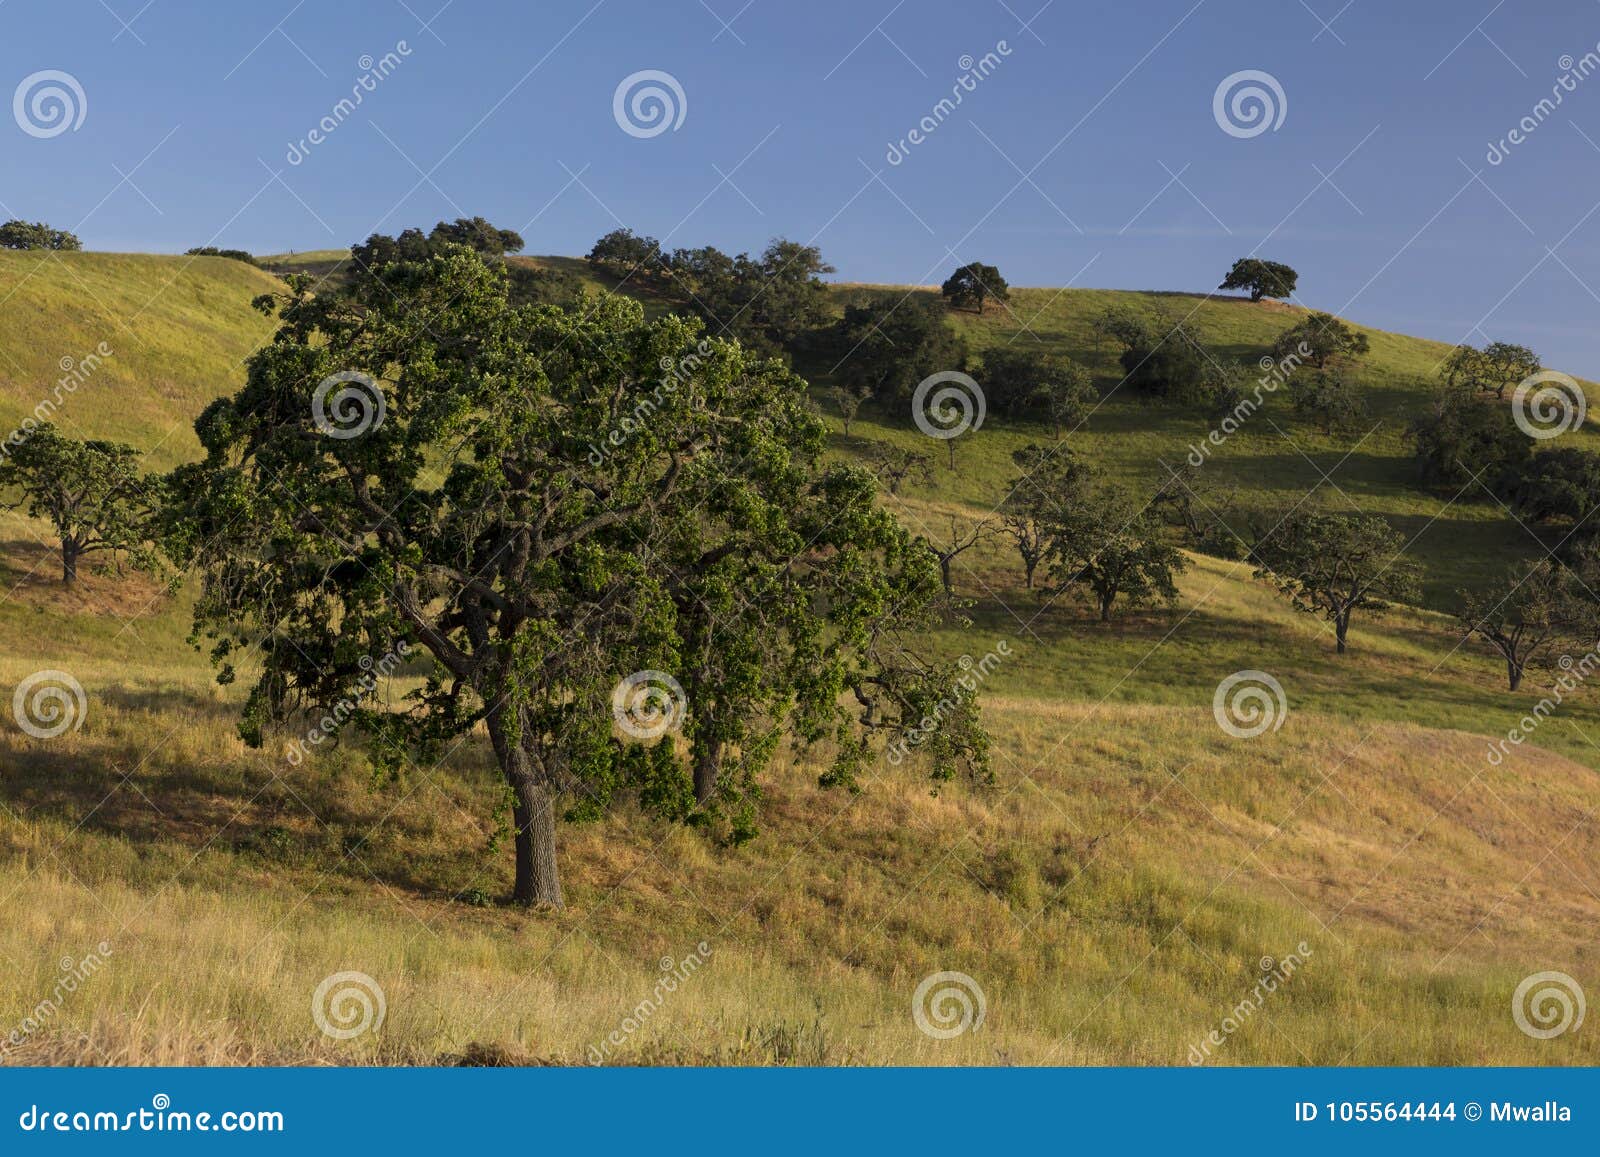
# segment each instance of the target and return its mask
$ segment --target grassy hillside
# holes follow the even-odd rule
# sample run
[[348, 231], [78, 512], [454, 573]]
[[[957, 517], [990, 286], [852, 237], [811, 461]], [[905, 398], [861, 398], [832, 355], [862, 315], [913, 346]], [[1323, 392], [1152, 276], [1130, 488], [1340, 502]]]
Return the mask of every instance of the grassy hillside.
[[[269, 274], [229, 259], [75, 252], [55, 254], [0, 251], [0, 426], [9, 431], [47, 399], [57, 405], [53, 420], [74, 436], [114, 438], [149, 452], [153, 466], [168, 466], [198, 452], [191, 424], [205, 404], [243, 382], [242, 360], [272, 332], [271, 321], [249, 307], [251, 298], [279, 284]], [[88, 364], [75, 388], [59, 386], [82, 362]]]
[[[1403, 433], [1410, 421], [1426, 412], [1437, 383], [1437, 368], [1450, 346], [1359, 326], [1372, 348], [1354, 374], [1371, 410], [1366, 433], [1353, 438], [1327, 437], [1293, 414], [1288, 389], [1278, 389], [1245, 426], [1211, 454], [1207, 470], [1239, 484], [1237, 519], [1252, 511], [1280, 515], [1315, 491], [1304, 507], [1381, 513], [1412, 542], [1408, 553], [1424, 565], [1424, 599], [1431, 606], [1454, 606], [1454, 592], [1498, 577], [1509, 560], [1537, 554], [1537, 540], [1482, 488], [1434, 493], [1418, 490]], [[1099, 290], [1017, 289], [1007, 307], [950, 315], [975, 352], [1007, 344], [1063, 354], [1090, 368], [1104, 397], [1083, 429], [1069, 436], [1069, 445], [1147, 494], [1165, 474], [1161, 462], [1180, 467], [1191, 446], [1204, 440], [1217, 423], [1213, 415], [1117, 390], [1123, 376], [1114, 342], [1097, 342], [1090, 325], [1109, 305], [1131, 308], [1169, 323], [1181, 320], [1218, 356], [1252, 364], [1268, 353], [1275, 338], [1303, 315], [1297, 308], [1268, 301]], [[958, 446], [956, 471], [946, 469], [942, 447], [934, 447], [939, 467], [931, 483], [909, 494], [989, 510], [999, 502], [1016, 471], [1010, 454], [1029, 442], [1049, 442], [1049, 429], [993, 420]], [[852, 426], [852, 435], [927, 449], [929, 444], [900, 413], [869, 413]], [[1600, 450], [1600, 433], [1592, 426], [1562, 437], [1559, 444]], [[827, 383], [826, 367], [813, 367], [809, 376], [820, 387]], [[936, 290], [905, 288], [902, 293], [935, 296]]]
[[[998, 545], [961, 555], [954, 576], [973, 623], [933, 632], [928, 647], [949, 656], [1010, 650], [982, 688], [997, 784], [929, 789], [915, 762], [879, 766], [860, 796], [822, 791], [808, 756], [785, 752], [770, 782], [760, 838], [735, 850], [628, 809], [561, 834], [568, 911], [534, 916], [493, 906], [509, 890], [510, 858], [493, 837], [498, 775], [482, 734], [392, 784], [374, 785], [359, 749], [345, 744], [291, 763], [282, 737], [253, 752], [233, 732], [239, 698], [185, 642], [188, 599], [141, 577], [91, 576], [64, 592], [40, 526], [0, 513], [0, 630], [19, 643], [0, 654], [0, 696], [46, 665], [82, 683], [89, 711], [82, 730], [40, 741], [0, 716], [0, 1025], [18, 1024], [56, 984], [60, 962], [108, 945], [106, 963], [5, 1060], [17, 1063], [581, 1062], [653, 992], [663, 961], [704, 951], [705, 966], [610, 1054], [615, 1063], [1178, 1063], [1253, 990], [1264, 965], [1305, 949], [1301, 970], [1213, 1054], [1219, 1064], [1600, 1064], [1600, 1036], [1586, 1030], [1539, 1042], [1515, 1028], [1510, 994], [1530, 972], [1595, 976], [1600, 905], [1600, 703], [1585, 689], [1498, 766], [1485, 753], [1539, 702], [1542, 673], [1510, 695], [1498, 664], [1433, 608], [1358, 615], [1342, 658], [1321, 622], [1295, 613], [1244, 564], [1193, 555], [1177, 603], [1098, 624], [1084, 608], [1024, 592], [1015, 555]], [[0, 404], [19, 420], [61, 356], [109, 341], [116, 352], [62, 407], [67, 428], [127, 439], [165, 463], [193, 454], [192, 416], [241, 379], [240, 361], [269, 330], [247, 299], [275, 283], [268, 274], [222, 259], [0, 254]], [[1363, 376], [1380, 426], [1354, 453], [1293, 421], [1281, 396], [1220, 454], [1247, 501], [1280, 510], [1300, 499], [1320, 468], [1335, 472], [1319, 501], [1379, 511], [1416, 533], [1433, 603], [1534, 546], [1495, 506], [1423, 495], [1410, 487], [1399, 429], [1425, 402], [1438, 344], [1376, 332]], [[1118, 378], [1110, 349], [1096, 350], [1087, 324], [1110, 300], [1176, 312], [1230, 355], [1253, 361], [1294, 316], [1282, 306], [1100, 291], [1016, 290], [1008, 312], [956, 317], [974, 347], [1035, 340], [1087, 362], [1107, 392]], [[956, 466], [886, 502], [910, 525], [937, 536], [949, 515], [987, 511], [1002, 495], [1013, 449], [1049, 433], [992, 422], [959, 444]], [[1210, 427], [1204, 416], [1112, 394], [1071, 444], [1143, 486]], [[388, 1013], [382, 1030], [339, 1043], [316, 1030], [307, 1007], [320, 980], [353, 969], [383, 985]], [[986, 996], [984, 1029], [942, 1042], [917, 1031], [910, 1007], [919, 980], [943, 969], [968, 973]], [[1286, 694], [1282, 727], [1253, 739], [1230, 738], [1212, 713], [1218, 680], [1243, 669], [1268, 670]], [[870, 437], [929, 447], [899, 414], [869, 414], [834, 449], [853, 456]], [[326, 273], [339, 253], [295, 255], [300, 267]], [[807, 368], [824, 399], [827, 367]]]
[[[1593, 764], [1529, 746], [1500, 768], [1486, 764], [1482, 735], [1511, 725], [1534, 697], [1503, 695], [1485, 658], [1459, 651], [1435, 674], [1452, 641], [1425, 612], [1359, 630], [1350, 662], [1333, 662], [1316, 628], [1225, 564], [1201, 559], [1183, 582], [1183, 606], [1102, 628], [1065, 616], [1035, 637], [1011, 632], [1014, 655], [985, 688], [999, 783], [930, 793], [913, 766], [880, 769], [861, 796], [822, 792], [805, 760], [780, 760], [761, 838], [736, 852], [629, 810], [562, 834], [569, 911], [537, 918], [474, 904], [507, 889], [507, 857], [488, 849], [495, 776], [482, 738], [378, 791], [354, 750], [325, 751], [298, 767], [237, 742], [227, 700], [180, 642], [182, 608], [162, 602], [124, 632], [109, 615], [89, 631], [77, 609], [25, 587], [4, 608], [44, 637], [64, 638], [58, 661], [81, 677], [92, 705], [84, 730], [52, 742], [0, 733], [0, 890], [9, 916], [0, 932], [0, 1009], [13, 1018], [49, 989], [60, 959], [108, 942], [110, 961], [14, 1059], [24, 1062], [580, 1061], [652, 991], [661, 957], [680, 960], [706, 942], [705, 967], [613, 1056], [618, 1062], [1181, 1063], [1253, 987], [1263, 958], [1310, 951], [1295, 978], [1215, 1055], [1221, 1063], [1596, 1063], [1593, 1033], [1534, 1042], [1508, 1016], [1511, 989], [1536, 969], [1593, 975], [1600, 835], [1586, 820], [1600, 804]], [[1289, 699], [1283, 728], [1249, 741], [1222, 734], [1209, 702], [1217, 677], [1244, 663], [1270, 664]], [[337, 970], [365, 971], [384, 987], [389, 1015], [383, 1031], [340, 1044], [318, 1034], [305, 1010], [315, 984]], [[985, 1029], [942, 1043], [917, 1032], [909, 1008], [918, 980], [938, 970], [966, 971], [985, 991]], [[1540, 744], [1577, 751], [1600, 717], [1587, 702], [1545, 725]], [[991, 606], [958, 645], [978, 654], [1003, 633]], [[0, 682], [9, 687], [37, 662], [13, 653], [0, 660]], [[130, 617], [147, 592], [120, 588], [115, 613]]]

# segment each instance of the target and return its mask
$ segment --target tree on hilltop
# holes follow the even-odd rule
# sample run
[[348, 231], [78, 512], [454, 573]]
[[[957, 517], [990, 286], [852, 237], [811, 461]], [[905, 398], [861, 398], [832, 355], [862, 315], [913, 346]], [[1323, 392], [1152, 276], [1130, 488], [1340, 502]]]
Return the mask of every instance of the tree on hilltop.
[[54, 229], [42, 222], [27, 222], [16, 218], [0, 224], [0, 248], [22, 250], [74, 251], [82, 249], [80, 239], [70, 232]]
[[1264, 297], [1282, 299], [1291, 297], [1297, 285], [1298, 273], [1291, 267], [1282, 263], [1247, 257], [1238, 259], [1218, 288], [1222, 290], [1241, 289], [1249, 290], [1251, 302], [1259, 302]]
[[981, 314], [988, 299], [992, 298], [1001, 302], [1009, 300], [1009, 285], [995, 266], [979, 262], [972, 262], [958, 268], [941, 286], [941, 293], [956, 309], [971, 305], [976, 313]]

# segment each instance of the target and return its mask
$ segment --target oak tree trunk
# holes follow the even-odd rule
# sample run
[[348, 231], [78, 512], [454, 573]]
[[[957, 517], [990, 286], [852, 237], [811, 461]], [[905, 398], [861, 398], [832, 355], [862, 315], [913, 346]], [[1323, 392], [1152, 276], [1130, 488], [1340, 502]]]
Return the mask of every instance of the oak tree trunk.
[[519, 904], [563, 908], [564, 904], [556, 852], [556, 818], [557, 796], [526, 744], [528, 737], [525, 727], [512, 734], [504, 707], [492, 709], [485, 720], [499, 764], [513, 793], [513, 819], [515, 830], [515, 879], [512, 900]]
[[695, 759], [693, 771], [693, 782], [696, 804], [703, 806], [713, 797], [717, 790], [724, 745], [720, 741], [708, 745], [698, 753]]

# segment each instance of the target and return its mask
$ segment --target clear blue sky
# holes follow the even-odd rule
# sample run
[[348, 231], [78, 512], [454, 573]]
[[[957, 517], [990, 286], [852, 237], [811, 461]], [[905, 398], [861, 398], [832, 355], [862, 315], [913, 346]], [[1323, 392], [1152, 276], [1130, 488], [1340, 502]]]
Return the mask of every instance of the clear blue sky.
[[[85, 95], [81, 125], [42, 137], [0, 117], [0, 212], [76, 229], [90, 249], [175, 251], [206, 242], [263, 252], [342, 246], [373, 232], [476, 213], [525, 233], [529, 252], [579, 254], [619, 221], [677, 244], [754, 250], [775, 234], [817, 242], [845, 279], [936, 282], [961, 258], [992, 261], [1016, 284], [1210, 290], [1235, 257], [1255, 251], [1301, 270], [1300, 300], [1368, 323], [1452, 341], [1502, 339], [1532, 344], [1550, 365], [1600, 377], [1600, 73], [1572, 81], [1558, 108], [1534, 109], [1600, 40], [1600, 5], [1586, 0], [1175, 0], [807, 0], [550, 0], [538, 3], [420, 0], [295, 4], [294, 0], [0, 0], [0, 97], [42, 69], [69, 73]], [[622, 131], [612, 111], [618, 82], [641, 69], [670, 73], [685, 93], [682, 125], [646, 139]], [[1250, 138], [1224, 133], [1212, 111], [1218, 83], [1243, 69], [1271, 73], [1286, 98], [1282, 124]], [[968, 57], [994, 52], [1003, 40], [1010, 52], [899, 165], [885, 153], [952, 91]], [[285, 155], [358, 84], [364, 60], [395, 52], [400, 63], [297, 165]], [[1526, 116], [1537, 126], [1496, 165], [1485, 154]]]

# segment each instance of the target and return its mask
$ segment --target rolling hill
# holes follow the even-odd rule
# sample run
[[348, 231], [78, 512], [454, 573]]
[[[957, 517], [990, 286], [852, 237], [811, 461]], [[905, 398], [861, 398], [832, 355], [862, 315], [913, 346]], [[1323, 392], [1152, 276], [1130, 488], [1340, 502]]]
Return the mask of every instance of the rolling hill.
[[[602, 1058], [617, 1063], [1182, 1064], [1279, 960], [1302, 957], [1294, 979], [1214, 1050], [1218, 1064], [1527, 1064], [1600, 1062], [1595, 1033], [1535, 1041], [1510, 1018], [1511, 991], [1531, 972], [1595, 975], [1600, 897], [1600, 707], [1584, 690], [1500, 764], [1485, 752], [1540, 701], [1539, 677], [1508, 695], [1499, 667], [1441, 613], [1452, 593], [1538, 548], [1493, 502], [1423, 494], [1411, 485], [1401, 435], [1445, 346], [1375, 330], [1363, 378], [1378, 425], [1358, 447], [1311, 433], [1279, 397], [1218, 456], [1249, 502], [1281, 509], [1329, 473], [1318, 501], [1382, 513], [1412, 535], [1428, 574], [1427, 605], [1357, 617], [1350, 656], [1337, 657], [1321, 623], [1295, 613], [1243, 563], [1191, 554], [1178, 602], [1106, 623], [1023, 590], [1015, 555], [997, 546], [960, 556], [955, 576], [973, 625], [939, 630], [929, 644], [948, 656], [1009, 650], [982, 688], [998, 783], [929, 788], [912, 767], [880, 766], [859, 795], [822, 791], [805, 757], [779, 759], [757, 841], [732, 850], [629, 809], [562, 833], [569, 909], [537, 917], [498, 908], [510, 866], [491, 841], [497, 774], [481, 737], [379, 789], [354, 747], [325, 748], [301, 764], [243, 746], [232, 729], [239, 698], [186, 642], [188, 598], [140, 577], [87, 576], [74, 593], [57, 585], [43, 529], [13, 512], [0, 517], [0, 692], [45, 665], [73, 673], [90, 704], [82, 729], [48, 742], [0, 727], [0, 1021], [18, 1023], [52, 987], [62, 960], [107, 944], [106, 966], [4, 1060], [20, 1063], [583, 1063], [649, 996], [668, 958], [705, 957], [700, 972]], [[196, 452], [189, 423], [206, 402], [242, 381], [242, 360], [271, 330], [248, 300], [275, 284], [270, 274], [222, 259], [0, 253], [0, 419], [18, 422], [60, 367], [106, 340], [116, 351], [61, 408], [69, 430], [130, 441], [164, 466]], [[1294, 318], [1287, 307], [1174, 295], [1024, 288], [1005, 311], [955, 317], [974, 348], [1033, 341], [1086, 362], [1109, 393], [1118, 374], [1088, 323], [1109, 302], [1176, 311], [1230, 356], [1253, 361]], [[1142, 486], [1210, 427], [1203, 416], [1111, 393], [1071, 445]], [[886, 501], [909, 524], [936, 534], [945, 515], [989, 510], [1001, 497], [1012, 450], [1050, 433], [994, 421], [959, 445], [956, 465]], [[356, 969], [382, 983], [389, 1015], [381, 1031], [340, 1043], [315, 1030], [305, 1006], [319, 980]], [[984, 993], [983, 1030], [942, 1041], [918, 1031], [909, 1010], [919, 980], [941, 970], [965, 972]], [[1275, 729], [1241, 740], [1220, 728], [1213, 699], [1220, 679], [1265, 668], [1284, 688]], [[855, 456], [868, 438], [919, 444], [898, 414], [868, 413], [833, 448]], [[336, 253], [298, 255], [316, 273], [333, 271]], [[828, 367], [806, 367], [824, 406]]]

